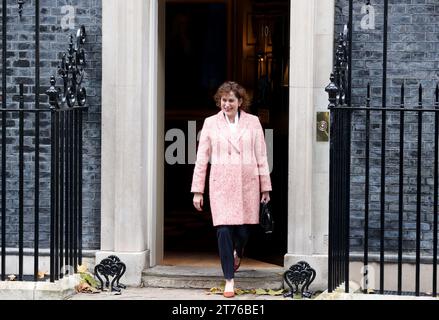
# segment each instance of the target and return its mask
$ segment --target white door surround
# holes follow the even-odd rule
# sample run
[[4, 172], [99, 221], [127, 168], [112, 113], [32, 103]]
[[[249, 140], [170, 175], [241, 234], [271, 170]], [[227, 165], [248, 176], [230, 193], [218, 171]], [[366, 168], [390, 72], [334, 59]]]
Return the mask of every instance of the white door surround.
[[[163, 204], [164, 120], [164, 0], [104, 0], [103, 13], [102, 140], [101, 234], [101, 249], [96, 256], [97, 262], [111, 254], [117, 254], [127, 265], [127, 273], [122, 282], [131, 285], [139, 285], [143, 268], [159, 265], [163, 258]], [[328, 209], [329, 143], [315, 143], [315, 111], [326, 111], [327, 99], [324, 88], [329, 82], [329, 75], [332, 69], [334, 18], [334, 0], [293, 0], [291, 5], [290, 108], [289, 201], [288, 253], [285, 257], [285, 267], [300, 260], [307, 260], [317, 271], [316, 282], [326, 281], [327, 257], [325, 238], [328, 227]]]

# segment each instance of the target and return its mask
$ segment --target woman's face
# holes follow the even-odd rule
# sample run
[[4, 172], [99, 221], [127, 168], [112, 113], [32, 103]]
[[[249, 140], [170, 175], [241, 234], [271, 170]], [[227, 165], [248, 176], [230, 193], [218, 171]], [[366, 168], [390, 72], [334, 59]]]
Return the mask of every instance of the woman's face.
[[229, 92], [231, 93], [226, 94], [221, 97], [221, 108], [224, 113], [230, 118], [228, 119], [233, 119], [238, 111], [238, 110], [242, 103], [242, 99], [238, 99], [233, 92]]

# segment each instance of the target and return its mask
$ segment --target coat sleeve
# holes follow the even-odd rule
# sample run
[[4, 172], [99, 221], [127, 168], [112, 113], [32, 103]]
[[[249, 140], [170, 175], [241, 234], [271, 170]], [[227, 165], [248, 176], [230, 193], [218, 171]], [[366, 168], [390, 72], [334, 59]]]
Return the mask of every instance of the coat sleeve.
[[211, 145], [208, 126], [205, 121], [202, 128], [201, 132], [199, 145], [197, 155], [197, 159], [195, 165], [192, 182], [191, 193], [204, 193], [207, 168], [210, 159], [211, 153]]
[[258, 118], [257, 120], [256, 138], [255, 145], [255, 153], [258, 169], [260, 184], [261, 192], [265, 192], [272, 191], [272, 188], [270, 176], [270, 172], [267, 157], [267, 151], [266, 146], [265, 139], [262, 127]]

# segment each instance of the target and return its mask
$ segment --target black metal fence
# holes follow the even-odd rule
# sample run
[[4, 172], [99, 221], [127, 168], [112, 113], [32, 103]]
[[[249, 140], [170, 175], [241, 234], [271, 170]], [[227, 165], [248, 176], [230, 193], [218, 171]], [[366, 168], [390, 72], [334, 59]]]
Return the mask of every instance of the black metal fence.
[[[7, 232], [8, 215], [15, 215], [18, 222], [18, 253], [18, 281], [30, 280], [24, 273], [24, 236], [27, 231], [30, 238], [33, 234], [33, 280], [38, 281], [39, 277], [41, 252], [40, 248], [41, 206], [40, 196], [46, 192], [50, 192], [50, 249], [50, 262], [50, 282], [77, 271], [77, 266], [82, 264], [82, 153], [83, 113], [86, 109], [86, 90], [80, 86], [84, 76], [85, 56], [83, 47], [86, 37], [84, 26], [78, 30], [76, 44], [71, 37], [67, 52], [63, 55], [58, 74], [63, 81], [64, 87], [63, 95], [55, 86], [55, 76], [50, 79], [50, 87], [47, 91], [50, 107], [46, 103], [45, 108], [40, 101], [41, 86], [40, 81], [40, 5], [39, 0], [35, 0], [35, 84], [33, 97], [24, 95], [24, 83], [12, 84], [19, 86], [18, 108], [8, 104], [8, 98], [11, 102], [15, 97], [8, 97], [7, 69], [7, 50], [8, 46], [7, 31], [7, 0], [2, 0], [2, 84], [1, 133], [1, 177], [1, 261], [0, 280], [5, 281], [7, 277], [7, 263], [9, 255], [7, 251], [8, 237], [13, 236]], [[42, 188], [40, 166], [42, 129], [49, 129], [50, 150], [44, 152], [50, 152], [50, 182], [48, 190]], [[18, 206], [8, 199], [7, 180], [12, 178], [11, 171], [17, 170], [18, 166]], [[33, 186], [27, 190], [24, 181], [26, 173], [24, 156], [33, 153], [34, 166], [33, 171]], [[33, 193], [33, 217], [25, 215], [25, 194]], [[18, 145], [9, 146], [16, 140], [7, 138], [7, 130], [17, 130], [14, 120], [18, 118]], [[15, 168], [7, 164], [7, 157], [16, 156], [7, 153], [15, 149], [18, 154]], [[33, 219], [33, 230], [24, 230], [24, 219]], [[41, 118], [50, 118], [49, 128], [42, 128]], [[28, 102], [33, 101], [33, 108], [25, 108], [24, 100]], [[20, 3], [21, 10], [25, 3]]]
[[[349, 23], [342, 34], [338, 38], [334, 71], [330, 83], [326, 89], [329, 95], [331, 119], [330, 160], [329, 249], [328, 278], [328, 291], [331, 292], [343, 284], [344, 292], [349, 292], [351, 252], [350, 239], [352, 239], [350, 227], [352, 215], [351, 188], [351, 153], [353, 128], [352, 121], [353, 117], [364, 125], [363, 137], [364, 171], [364, 202], [363, 209], [364, 224], [362, 263], [364, 267], [362, 289], [365, 294], [370, 289], [378, 289], [382, 295], [391, 291], [385, 287], [385, 274], [386, 256], [389, 252], [385, 235], [387, 231], [386, 216], [389, 212], [386, 203], [388, 195], [386, 181], [387, 172], [395, 172], [399, 179], [396, 202], [398, 206], [397, 229], [397, 267], [396, 284], [397, 288], [394, 292], [399, 295], [406, 294], [422, 295], [428, 293], [421, 290], [421, 261], [422, 257], [421, 242], [421, 217], [429, 217], [432, 222], [432, 273], [423, 277], [431, 277], [432, 290], [428, 294], [437, 297], [437, 262], [438, 224], [439, 112], [439, 88], [437, 84], [434, 92], [425, 92], [421, 84], [418, 88], [417, 106], [408, 106], [405, 102], [407, 97], [404, 83], [400, 88], [400, 103], [396, 106], [388, 106], [386, 102], [387, 19], [388, 1], [384, 1], [384, 26], [382, 103], [379, 107], [371, 105], [372, 98], [370, 82], [364, 90], [363, 106], [354, 106], [351, 102], [351, 77], [352, 1], [350, 1]], [[415, 257], [414, 262], [415, 267], [414, 292], [404, 292], [403, 285], [408, 285], [402, 272], [406, 254], [404, 243], [405, 202], [406, 188], [405, 173], [410, 170], [415, 173], [415, 182], [413, 188], [415, 196], [416, 234], [414, 253]], [[379, 212], [379, 260], [379, 284], [373, 288], [368, 288], [368, 272], [370, 264], [370, 245], [371, 183], [370, 179], [372, 168], [377, 169], [375, 173], [380, 172], [379, 186], [372, 186], [379, 191], [379, 208], [373, 210]], [[433, 193], [426, 195], [423, 189], [423, 173], [427, 164], [433, 168]], [[434, 138], [427, 141], [423, 139], [426, 118], [434, 127]], [[408, 139], [416, 148], [411, 154], [414, 161], [404, 161], [405, 146]], [[423, 202], [427, 197], [431, 198], [433, 203], [431, 209], [423, 210]], [[433, 105], [424, 105], [423, 100], [427, 96], [434, 96]], [[432, 157], [427, 159], [423, 157], [426, 150], [431, 151]], [[392, 135], [389, 134], [389, 120], [392, 116]], [[393, 151], [389, 157], [388, 144], [393, 144]], [[374, 147], [374, 165], [371, 164], [371, 152]], [[407, 121], [409, 117], [412, 127], [407, 131]], [[380, 138], [375, 137], [379, 130]], [[375, 138], [371, 138], [372, 130]]]

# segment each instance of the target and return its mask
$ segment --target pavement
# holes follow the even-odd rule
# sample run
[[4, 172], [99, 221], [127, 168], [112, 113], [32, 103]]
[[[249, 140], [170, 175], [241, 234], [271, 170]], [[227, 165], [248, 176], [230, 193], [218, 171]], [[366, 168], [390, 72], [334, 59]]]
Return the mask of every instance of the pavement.
[[[150, 311], [159, 319], [222, 319], [226, 316], [247, 319], [275, 319], [279, 316], [283, 318], [291, 315], [308, 318], [316, 313], [321, 315], [339, 312], [341, 303], [320, 300], [351, 300], [350, 305], [357, 300], [438, 300], [437, 298], [388, 296], [374, 294], [336, 293], [321, 293], [312, 299], [294, 299], [277, 296], [247, 294], [237, 295], [233, 298], [228, 299], [219, 294], [212, 294], [206, 289], [187, 289], [155, 288], [149, 287], [147, 288], [125, 288], [119, 296], [114, 293], [106, 292], [95, 294], [79, 293], [68, 299], [83, 303], [87, 306], [94, 302], [97, 306], [89, 309], [99, 313], [100, 318], [105, 314], [112, 318], [119, 311], [126, 312], [128, 306], [130, 311], [138, 307], [140, 315]], [[412, 305], [405, 302], [398, 304], [398, 308], [392, 308], [392, 314], [404, 312], [404, 308], [411, 309]], [[78, 308], [78, 303], [67, 303], [73, 307]], [[364, 313], [364, 304], [360, 302], [359, 306]], [[121, 304], [114, 301], [125, 301], [126, 303]], [[112, 301], [110, 305], [104, 301]], [[383, 301], [375, 303], [382, 305]], [[436, 301], [431, 306], [436, 307]], [[88, 310], [86, 315], [90, 315]]]
[[260, 295], [250, 294], [235, 295], [235, 298], [226, 298], [221, 294], [212, 294], [206, 289], [185, 289], [163, 288], [132, 288], [122, 289], [121, 295], [109, 292], [108, 291], [94, 294], [90, 293], [79, 293], [67, 299], [68, 300], [225, 300], [229, 301], [240, 300], [264, 300], [291, 301], [291, 298], [285, 298], [281, 296]]
[[[284, 298], [282, 295], [278, 296], [263, 295], [247, 294], [237, 295], [233, 298], [226, 298], [221, 294], [215, 294], [211, 293], [206, 289], [186, 289], [164, 288], [132, 288], [122, 289], [121, 294], [113, 293], [106, 291], [94, 294], [88, 293], [79, 293], [66, 299], [67, 300], [156, 300], [180, 301], [189, 300], [220, 300], [232, 302], [237, 300], [250, 301], [293, 301], [290, 297]], [[434, 298], [430, 296], [419, 296], [421, 297], [409, 296], [385, 295], [337, 292], [329, 293], [325, 292], [314, 296], [312, 300], [377, 300], [424, 300], [439, 301], [439, 298]], [[302, 300], [308, 301], [311, 299], [299, 299], [296, 297], [294, 301]]]
[[[156, 319], [222, 319], [226, 317], [233, 319], [273, 319], [280, 314], [288, 315], [292, 312], [296, 315], [307, 310], [309, 316], [308, 303], [278, 296], [247, 294], [237, 295], [233, 298], [224, 298], [222, 294], [211, 294], [208, 289], [197, 289], [163, 288], [143, 287], [145, 288], [131, 288], [123, 289], [120, 295], [108, 292], [94, 294], [80, 293], [75, 295], [64, 301], [63, 307], [73, 307], [77, 310], [87, 310], [85, 316], [89, 317], [96, 312], [100, 318], [106, 317], [113, 318], [119, 311], [126, 317], [127, 311], [148, 317], [151, 312]], [[133, 310], [138, 309], [139, 313]]]
[[400, 295], [387, 295], [373, 294], [351, 293], [337, 292], [329, 293], [325, 292], [318, 296], [315, 300], [342, 300], [346, 301], [353, 300], [368, 300], [366, 301], [378, 300], [382, 301], [395, 300], [393, 301], [402, 300], [406, 301], [409, 300], [413, 300], [420, 301], [418, 300], [435, 301], [439, 301], [437, 297], [436, 298], [429, 296]]

